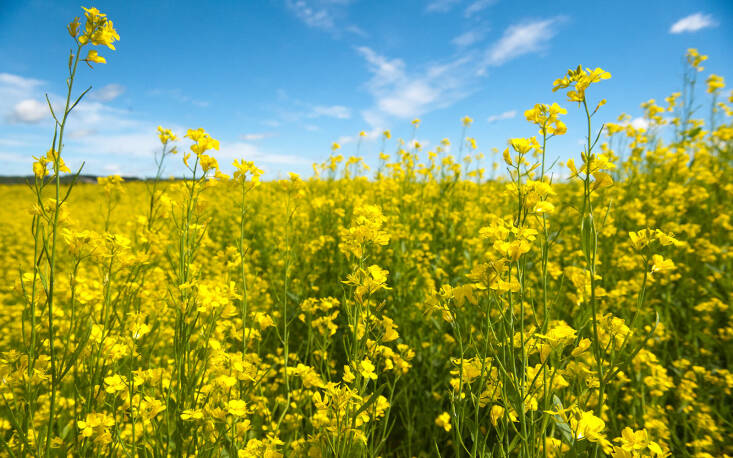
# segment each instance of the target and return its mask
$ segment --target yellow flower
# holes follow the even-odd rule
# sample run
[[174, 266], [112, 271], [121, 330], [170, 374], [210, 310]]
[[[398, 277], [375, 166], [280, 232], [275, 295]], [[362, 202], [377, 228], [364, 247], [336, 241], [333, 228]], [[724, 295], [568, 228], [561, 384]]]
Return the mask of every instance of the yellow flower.
[[71, 37], [76, 37], [78, 33], [80, 24], [79, 18], [77, 16], [67, 27], [67, 29]]
[[502, 156], [505, 162], [508, 166], [513, 166], [513, 162], [508, 148], [506, 149], [505, 149]]
[[126, 390], [127, 388], [127, 381], [124, 376], [116, 375], [112, 375], [114, 376], [105, 377], [104, 381], [106, 386], [105, 391], [111, 394]]
[[718, 75], [710, 74], [706, 81], [707, 85], [707, 92], [712, 93], [716, 92], [725, 87], [724, 78]]
[[532, 144], [530, 140], [526, 138], [515, 138], [510, 140], [510, 144], [515, 151], [521, 155], [525, 155], [531, 150]]
[[[50, 149], [47, 153], [45, 159], [46, 163], [50, 163], [53, 164], [55, 172], [70, 173], [71, 171], [66, 165], [63, 159], [58, 154], [54, 149]], [[57, 171], [56, 164], [58, 160], [58, 169]]]
[[140, 405], [140, 412], [144, 419], [149, 420], [157, 416], [162, 411], [166, 410], [165, 404], [161, 401], [157, 399], [147, 396], [145, 396]]
[[549, 214], [554, 213], [555, 209], [555, 206], [551, 203], [547, 201], [539, 201], [535, 207], [534, 212], [537, 213], [545, 213]]
[[113, 43], [120, 38], [113, 26], [112, 21], [107, 19], [105, 14], [100, 13], [98, 9], [94, 8], [81, 8], [85, 10], [86, 23], [84, 33], [78, 39], [79, 43], [84, 45], [91, 41], [92, 45], [104, 45], [113, 50], [115, 49]]
[[662, 246], [667, 246], [671, 245], [678, 246], [685, 246], [684, 242], [682, 242], [676, 239], [673, 234], [667, 234], [656, 228], [655, 233], [656, 238]]
[[580, 355], [589, 349], [591, 345], [591, 341], [587, 338], [583, 338], [578, 344], [571, 352], [571, 356], [575, 357]]
[[[490, 410], [490, 420], [493, 426], [497, 427], [499, 420], [504, 417], [506, 410], [505, 408], [499, 405], [493, 405]], [[517, 418], [514, 411], [510, 410], [509, 413], [509, 420], [513, 422], [517, 422]]]
[[571, 426], [576, 436], [576, 439], [586, 439], [597, 444], [601, 445], [604, 450], [610, 450], [611, 445], [602, 432], [605, 428], [605, 422], [601, 419], [597, 417], [590, 411], [579, 412], [579, 413], [571, 419]]
[[656, 442], [649, 440], [648, 434], [646, 429], [635, 431], [626, 426], [622, 431], [622, 436], [613, 440], [619, 443], [619, 446], [615, 447], [611, 456], [618, 457], [647, 456], [646, 451], [650, 452], [655, 456], [664, 456], [663, 450]]
[[629, 236], [631, 240], [632, 245], [637, 251], [643, 248], [653, 241], [655, 240], [654, 234], [650, 229], [646, 229], [636, 232], [629, 232]]
[[227, 405], [227, 411], [232, 415], [236, 417], [244, 417], [248, 411], [246, 402], [242, 400], [234, 399], [236, 400], [230, 400]]
[[442, 428], [447, 432], [451, 431], [452, 427], [451, 422], [450, 424], [451, 417], [449, 413], [447, 412], [442, 412], [435, 420], [435, 424], [440, 427]]
[[84, 60], [88, 62], [102, 63], [106, 63], [106, 59], [104, 58], [105, 57], [99, 56], [97, 51], [93, 49], [91, 49], [90, 51], [89, 49], [87, 56]]
[[251, 181], [255, 184], [259, 184], [260, 178], [263, 173], [264, 172], [253, 164], [255, 163], [251, 161], [239, 160], [235, 159], [232, 165], [236, 168], [233, 176], [234, 180], [239, 180], [246, 181], [246, 175], [249, 173], [251, 176]]
[[676, 267], [672, 260], [663, 258], [661, 255], [655, 254], [652, 256], [653, 262], [651, 272], [653, 274], [659, 272], [663, 273], [671, 271], [675, 269]]
[[257, 323], [261, 331], [268, 328], [276, 326], [272, 318], [269, 314], [261, 312], [256, 312], [254, 319]]
[[355, 376], [353, 372], [352, 371], [350, 366], [346, 365], [345, 367], [344, 365], [344, 373], [342, 377], [342, 380], [346, 383], [351, 383], [355, 380]]
[[575, 88], [567, 93], [568, 101], [582, 102], [585, 98], [585, 90], [592, 84], [611, 77], [610, 73], [600, 68], [596, 68], [592, 70], [588, 68], [584, 70], [581, 65], [576, 68], [568, 70], [567, 76], [556, 80], [553, 84], [553, 92], [572, 86]]
[[181, 413], [180, 418], [185, 421], [191, 421], [202, 420], [203, 418], [203, 412], [199, 410], [191, 409], [186, 409]]
[[37, 160], [33, 162], [33, 171], [35, 176], [39, 178], [43, 178], [48, 174], [47, 165], [48, 161], [45, 157], [41, 156], [40, 159], [34, 156], [32, 157]]
[[693, 67], [699, 72], [703, 71], [705, 69], [700, 64], [704, 61], [708, 59], [708, 56], [699, 54], [698, 50], [694, 48], [689, 48], [686, 55], [687, 60], [689, 64]]
[[113, 418], [108, 416], [104, 413], [88, 413], [85, 419], [77, 422], [77, 426], [80, 430], [83, 437], [92, 437], [93, 435], [97, 435], [101, 436], [110, 427], [114, 426], [115, 422]]
[[159, 125], [157, 129], [159, 137], [159, 138], [162, 144], [166, 144], [171, 141], [175, 141], [178, 139], [176, 135], [169, 129], [164, 129], [164, 128], [160, 126]]
[[369, 359], [370, 358], [366, 358], [359, 364], [359, 371], [362, 376], [366, 379], [377, 380], [377, 375], [374, 371], [375, 367]]

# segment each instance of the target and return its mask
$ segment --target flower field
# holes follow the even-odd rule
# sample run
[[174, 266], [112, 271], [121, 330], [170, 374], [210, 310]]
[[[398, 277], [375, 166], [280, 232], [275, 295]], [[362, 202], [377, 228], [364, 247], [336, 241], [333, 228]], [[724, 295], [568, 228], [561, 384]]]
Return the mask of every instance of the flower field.
[[[576, 67], [547, 86], [558, 103], [528, 107], [524, 115], [538, 132], [534, 137], [509, 139], [506, 150], [483, 156], [469, 135], [472, 119], [464, 118], [462, 144], [428, 149], [384, 131], [379, 166], [370, 169], [360, 157], [342, 157], [339, 144], [311, 176], [266, 181], [256, 163], [237, 159], [233, 176], [223, 174], [216, 159], [219, 142], [201, 128], [178, 133], [160, 127], [156, 178], [126, 182], [116, 175], [85, 184], [64, 164], [63, 137], [68, 115], [84, 94], [73, 86], [76, 73], [106, 62], [119, 38], [111, 20], [93, 7], [68, 26], [72, 48], [65, 111], [54, 113], [56, 125], [49, 151], [35, 159], [29, 184], [0, 186], [0, 452], [1, 456], [432, 457], [658, 457], [733, 457], [733, 356], [731, 218], [733, 187], [733, 99], [720, 77], [703, 72], [704, 55], [689, 49], [683, 87], [662, 102], [644, 102], [646, 127], [634, 127], [626, 116], [602, 125], [604, 70]], [[562, 116], [579, 109], [587, 121], [582, 155], [559, 164], [552, 139], [567, 132]], [[164, 179], [165, 164], [183, 160], [189, 173], [182, 179]], [[706, 98], [693, 98], [697, 84]]]

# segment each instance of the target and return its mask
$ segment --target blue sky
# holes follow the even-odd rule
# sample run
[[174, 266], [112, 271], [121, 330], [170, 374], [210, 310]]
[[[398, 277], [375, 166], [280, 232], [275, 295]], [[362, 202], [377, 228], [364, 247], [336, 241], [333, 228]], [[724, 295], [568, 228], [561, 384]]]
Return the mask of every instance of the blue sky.
[[[253, 160], [275, 178], [291, 170], [309, 175], [313, 161], [325, 161], [333, 141], [341, 141], [345, 156], [356, 153], [355, 137], [363, 130], [371, 134], [359, 147], [367, 162], [375, 163], [380, 144], [372, 135], [388, 127], [395, 137], [411, 138], [413, 117], [423, 120], [416, 137], [431, 149], [445, 136], [457, 144], [461, 133], [460, 118], [467, 115], [475, 120], [469, 132], [483, 152], [505, 147], [508, 138], [536, 134], [521, 114], [535, 103], [557, 102], [569, 109], [567, 136], [553, 140], [547, 154], [563, 159], [578, 156], [584, 129], [575, 105], [551, 90], [553, 80], [579, 64], [607, 69], [614, 77], [593, 88], [589, 97], [609, 99], [597, 121], [613, 121], [622, 111], [639, 117], [639, 104], [651, 98], [660, 100], [680, 87], [683, 53], [691, 46], [710, 56], [705, 72], [733, 78], [733, 1], [562, 1], [544, 2], [468, 0], [383, 1], [369, 0], [255, 0], [210, 2], [190, 1], [89, 1], [112, 19], [121, 37], [115, 52], [100, 48], [108, 63], [81, 69], [76, 88], [95, 87], [70, 122], [64, 156], [71, 166], [86, 161], [85, 173], [101, 174], [150, 175], [153, 171], [153, 151], [158, 147], [155, 129], [160, 124], [183, 135], [185, 129], [203, 127], [221, 142], [220, 163], [225, 172], [234, 158]], [[29, 174], [32, 156], [47, 151], [53, 127], [44, 105], [44, 92], [60, 104], [64, 86], [67, 56], [72, 43], [65, 30], [66, 23], [83, 13], [79, 3], [59, 0], [0, 1], [0, 174]], [[168, 174], [180, 174], [180, 166], [171, 164]], [[387, 150], [395, 150], [394, 138]]]

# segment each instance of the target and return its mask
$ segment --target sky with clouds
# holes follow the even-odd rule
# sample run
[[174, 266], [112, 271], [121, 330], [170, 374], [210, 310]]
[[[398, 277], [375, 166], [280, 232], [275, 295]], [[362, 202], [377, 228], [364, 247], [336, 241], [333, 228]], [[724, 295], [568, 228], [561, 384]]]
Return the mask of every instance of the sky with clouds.
[[[460, 119], [467, 114], [475, 120], [469, 131], [482, 151], [504, 147], [508, 138], [535, 134], [521, 114], [536, 103], [557, 102], [569, 109], [567, 136], [554, 140], [547, 153], [562, 159], [579, 155], [584, 122], [572, 103], [552, 91], [552, 81], [579, 64], [607, 69], [614, 76], [591, 90], [590, 97], [609, 99], [597, 122], [612, 121], [622, 112], [640, 116], [639, 104], [651, 98], [660, 100], [680, 87], [684, 51], [691, 46], [710, 56], [705, 70], [733, 79], [733, 1], [616, 1], [612, 2], [473, 0], [378, 1], [374, 0], [270, 0], [201, 2], [164, 0], [160, 1], [89, 1], [112, 19], [121, 37], [116, 50], [99, 49], [108, 63], [80, 69], [76, 87], [80, 91], [91, 85], [93, 89], [71, 115], [65, 143], [65, 162], [77, 166], [85, 161], [85, 173], [142, 176], [154, 173], [153, 153], [158, 146], [155, 130], [160, 124], [182, 135], [186, 129], [203, 127], [222, 143], [218, 158], [224, 171], [235, 157], [256, 161], [272, 178], [294, 171], [309, 175], [312, 163], [326, 160], [333, 141], [341, 142], [344, 155], [358, 154], [374, 164], [382, 142], [375, 139], [383, 129], [391, 129], [394, 137], [411, 138], [413, 117], [423, 120], [416, 137], [429, 149], [447, 136], [456, 145], [461, 135]], [[65, 30], [66, 23], [82, 13], [79, 3], [62, 0], [0, 0], [0, 175], [29, 174], [32, 157], [48, 150], [53, 128], [45, 97], [60, 105], [65, 88], [66, 63], [72, 42]], [[167, 172], [180, 175], [180, 165], [170, 164]], [[369, 134], [363, 142], [356, 141], [360, 130]]]

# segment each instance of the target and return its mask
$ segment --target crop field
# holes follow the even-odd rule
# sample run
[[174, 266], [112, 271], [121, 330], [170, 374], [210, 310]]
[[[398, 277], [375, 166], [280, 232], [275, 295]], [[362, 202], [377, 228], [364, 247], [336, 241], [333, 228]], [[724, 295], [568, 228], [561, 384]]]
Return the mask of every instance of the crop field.
[[[733, 457], [733, 356], [731, 218], [733, 187], [733, 97], [721, 77], [703, 71], [704, 54], [690, 48], [681, 92], [643, 104], [645, 127], [635, 127], [622, 115], [616, 123], [600, 123], [607, 71], [577, 66], [546, 86], [558, 103], [530, 107], [522, 114], [538, 133], [530, 138], [508, 138], [505, 150], [483, 156], [468, 135], [472, 120], [465, 117], [462, 145], [426, 147], [383, 133], [379, 166], [369, 168], [361, 157], [344, 157], [337, 143], [326, 161], [313, 166], [313, 176], [266, 180], [257, 164], [242, 158], [228, 177], [216, 162], [219, 142], [201, 128], [178, 133], [159, 127], [160, 151], [151, 161], [158, 169], [156, 178], [127, 182], [115, 175], [88, 184], [64, 164], [66, 118], [82, 93], [73, 85], [77, 74], [113, 58], [117, 33], [112, 21], [93, 7], [68, 26], [73, 51], [68, 68], [68, 98], [49, 135], [50, 150], [37, 156], [27, 185], [0, 185], [0, 456], [409, 457]], [[585, 118], [583, 154], [560, 163], [552, 143], [567, 130], [562, 117], [577, 109]], [[183, 161], [188, 175], [175, 179], [165, 176], [165, 165]], [[692, 99], [696, 84], [707, 98]], [[179, 136], [192, 146], [175, 146]]]

